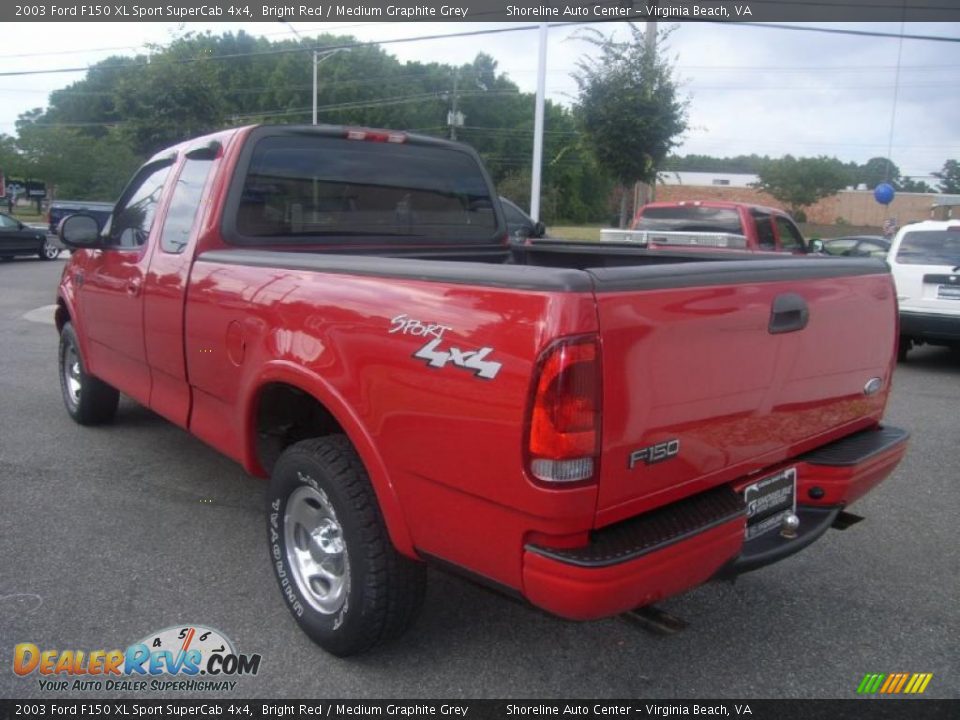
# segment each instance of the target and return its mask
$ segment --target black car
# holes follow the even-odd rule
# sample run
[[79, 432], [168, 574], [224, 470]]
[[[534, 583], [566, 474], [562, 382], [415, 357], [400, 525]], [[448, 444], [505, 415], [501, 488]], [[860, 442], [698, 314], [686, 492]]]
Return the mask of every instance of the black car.
[[0, 260], [7, 261], [16, 256], [35, 255], [45, 260], [52, 260], [58, 257], [61, 249], [52, 238], [48, 238], [47, 233], [42, 229], [33, 228], [4, 213], [0, 213]]
[[881, 236], [862, 235], [860, 236], [849, 236], [823, 240], [823, 251], [829, 255], [860, 257], [878, 257], [885, 258], [890, 248], [891, 241]]
[[514, 203], [508, 199], [501, 196], [500, 199], [510, 236], [515, 239], [538, 238], [545, 236], [545, 227], [543, 223], [535, 221]]

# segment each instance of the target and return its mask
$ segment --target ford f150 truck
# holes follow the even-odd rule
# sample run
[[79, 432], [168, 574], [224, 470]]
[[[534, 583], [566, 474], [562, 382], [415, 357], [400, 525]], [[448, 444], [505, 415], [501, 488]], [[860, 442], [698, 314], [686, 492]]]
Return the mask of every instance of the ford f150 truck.
[[757, 205], [723, 201], [682, 201], [647, 204], [639, 209], [629, 230], [602, 230], [602, 240], [613, 242], [633, 242], [651, 249], [662, 248], [676, 249], [683, 248], [703, 249], [708, 248], [761, 252], [803, 254], [820, 250], [818, 245], [808, 243], [790, 216], [781, 210]]
[[60, 238], [76, 250], [63, 273], [57, 299], [60, 381], [67, 412], [81, 425], [110, 421], [121, 391], [270, 481], [266, 523], [268, 553], [285, 603], [307, 635], [333, 654], [355, 654], [397, 635], [411, 623], [423, 598], [426, 562], [454, 569], [568, 619], [597, 619], [645, 606], [714, 578], [765, 566], [809, 545], [837, 522], [846, 507], [890, 474], [906, 450], [906, 432], [881, 424], [895, 363], [896, 301], [888, 267], [879, 259], [775, 258], [747, 253], [656, 252], [591, 243], [511, 244], [491, 180], [474, 152], [462, 145], [400, 132], [331, 127], [254, 127], [224, 131], [162, 151], [140, 169], [121, 196], [104, 231], [82, 213], [64, 220]]

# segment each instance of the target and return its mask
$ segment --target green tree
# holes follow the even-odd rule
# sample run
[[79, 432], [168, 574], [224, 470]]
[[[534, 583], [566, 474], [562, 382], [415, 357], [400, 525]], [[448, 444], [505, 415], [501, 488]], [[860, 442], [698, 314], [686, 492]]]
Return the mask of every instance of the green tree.
[[92, 138], [73, 128], [41, 122], [41, 115], [36, 111], [22, 115], [18, 122], [18, 136], [17, 143], [20, 161], [20, 174], [25, 177], [45, 180], [48, 186], [48, 194], [61, 198], [104, 200], [114, 200], [132, 173], [140, 163], [140, 159], [126, 143], [118, 129], [107, 129], [102, 137]]
[[960, 162], [952, 159], [945, 162], [942, 168], [939, 172], [934, 172], [933, 176], [939, 179], [938, 189], [941, 193], [950, 194], [960, 194]]
[[759, 180], [753, 186], [771, 195], [788, 206], [794, 214], [824, 198], [832, 196], [849, 184], [849, 174], [843, 163], [835, 158], [822, 157], [810, 158], [798, 158], [788, 155], [780, 159], [766, 161], [758, 172]]
[[913, 193], [931, 193], [936, 192], [934, 188], [924, 181], [919, 181], [909, 177], [904, 177], [899, 189], [904, 192]]
[[884, 157], [874, 157], [862, 165], [857, 165], [850, 182], [855, 185], [864, 184], [868, 190], [872, 190], [881, 183], [889, 183], [897, 190], [901, 189], [901, 171], [893, 161]]
[[[681, 97], [671, 66], [660, 51], [647, 44], [643, 30], [628, 22], [629, 36], [627, 40], [619, 41], [593, 30], [582, 35], [599, 49], [598, 56], [581, 58], [574, 76], [580, 90], [575, 114], [599, 164], [625, 186], [640, 181], [653, 184], [670, 151], [679, 144], [679, 137], [687, 128], [687, 101]], [[626, 223], [626, 193], [624, 193], [620, 215], [621, 227]], [[662, 32], [658, 40], [666, 39], [666, 34]]]

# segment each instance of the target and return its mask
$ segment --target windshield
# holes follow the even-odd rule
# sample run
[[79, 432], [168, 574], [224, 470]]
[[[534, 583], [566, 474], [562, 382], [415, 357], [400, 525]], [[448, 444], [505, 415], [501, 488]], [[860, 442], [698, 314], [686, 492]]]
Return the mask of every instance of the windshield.
[[339, 236], [447, 238], [478, 241], [494, 239], [496, 218], [488, 184], [477, 161], [470, 154], [449, 148], [390, 142], [374, 142], [327, 137], [293, 135], [270, 137], [257, 141], [248, 170], [237, 215], [237, 229], [241, 235], [276, 239]]
[[686, 231], [719, 232], [737, 234], [743, 234], [739, 212], [733, 209], [696, 206], [646, 207], [636, 223], [634, 229], [660, 231]]
[[952, 267], [960, 266], [960, 227], [950, 230], [939, 230], [915, 231], [906, 233], [901, 242], [896, 257], [896, 262], [902, 264], [945, 265]]

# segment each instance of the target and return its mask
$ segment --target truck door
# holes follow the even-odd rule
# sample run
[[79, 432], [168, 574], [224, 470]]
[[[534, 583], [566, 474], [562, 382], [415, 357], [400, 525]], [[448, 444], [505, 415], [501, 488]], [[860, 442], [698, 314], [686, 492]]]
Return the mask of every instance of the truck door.
[[91, 251], [85, 263], [81, 286], [78, 294], [86, 334], [89, 340], [89, 361], [94, 372], [104, 380], [144, 404], [148, 403], [150, 390], [150, 373], [146, 359], [143, 323], [143, 286], [148, 260], [148, 250], [154, 227], [154, 220], [173, 161], [169, 159], [143, 166], [122, 194], [107, 230], [107, 244], [105, 248]]
[[204, 190], [219, 150], [219, 144], [214, 150], [207, 146], [195, 152], [188, 152], [177, 176], [159, 234], [159, 243], [155, 244], [144, 289], [144, 318], [146, 357], [152, 373], [151, 408], [173, 422], [186, 427], [190, 406], [190, 389], [187, 380], [184, 352], [184, 307], [186, 288], [193, 257], [193, 248], [203, 214], [197, 211], [204, 206]]

